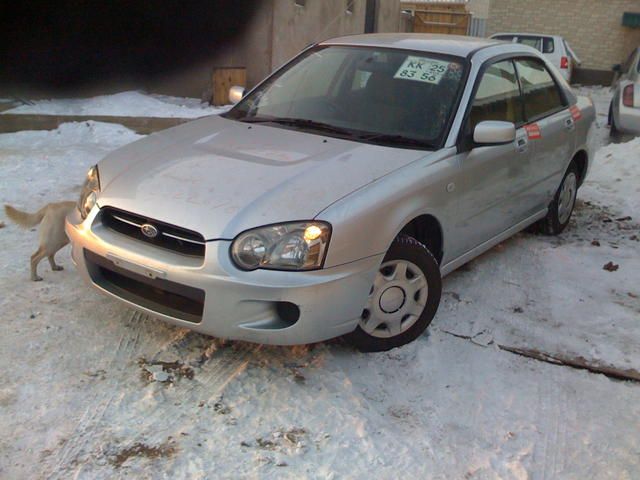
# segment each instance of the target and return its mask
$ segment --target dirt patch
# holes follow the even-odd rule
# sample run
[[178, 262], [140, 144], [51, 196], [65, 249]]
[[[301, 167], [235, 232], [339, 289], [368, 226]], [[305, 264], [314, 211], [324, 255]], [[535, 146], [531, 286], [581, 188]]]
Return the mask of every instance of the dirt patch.
[[154, 381], [172, 383], [176, 381], [177, 379], [186, 378], [190, 380], [194, 378], [195, 373], [193, 368], [178, 361], [171, 362], [161, 361], [148, 361], [143, 358], [139, 358], [138, 363], [142, 370], [141, 373], [143, 380], [147, 382], [152, 382]]
[[[640, 232], [640, 226], [630, 215], [622, 216], [613, 212], [609, 207], [591, 202], [578, 199], [571, 219], [569, 228], [559, 236], [540, 236], [540, 238], [553, 245], [558, 246], [571, 243], [576, 244], [586, 244], [596, 247], [604, 246], [616, 249], [622, 244], [631, 241], [636, 241]], [[531, 234], [537, 235], [541, 233], [534, 228], [526, 230]]]
[[243, 447], [252, 447], [264, 450], [273, 451], [277, 451], [285, 453], [291, 453], [291, 450], [302, 449], [305, 447], [305, 440], [308, 435], [306, 428], [296, 428], [298, 427], [285, 430], [278, 430], [274, 432], [268, 437], [258, 437], [252, 442], [242, 441], [240, 445]]
[[126, 448], [122, 449], [117, 452], [110, 458], [110, 462], [114, 467], [119, 468], [132, 457], [143, 457], [151, 459], [160, 458], [165, 458], [173, 456], [177, 450], [174, 444], [169, 442], [156, 446], [150, 446], [140, 442], [138, 442]]

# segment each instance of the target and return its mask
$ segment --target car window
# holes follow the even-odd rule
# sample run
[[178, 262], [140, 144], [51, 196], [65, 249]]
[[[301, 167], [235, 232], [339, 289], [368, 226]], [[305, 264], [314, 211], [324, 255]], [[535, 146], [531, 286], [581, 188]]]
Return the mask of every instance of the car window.
[[[305, 68], [286, 71], [272, 89], [265, 93], [262, 103], [268, 104], [284, 104], [290, 97], [298, 92], [303, 92], [310, 97], [316, 97], [327, 96], [330, 88], [334, 83], [334, 79], [338, 75], [338, 71], [344, 61], [344, 57], [334, 50], [328, 49], [316, 52], [309, 56], [305, 64]], [[278, 88], [286, 83], [288, 88]], [[291, 85], [295, 86], [294, 92], [291, 89]]]
[[507, 41], [513, 41], [514, 37], [513, 35], [498, 35], [493, 37], [491, 37], [498, 40]]
[[539, 37], [527, 36], [519, 36], [517, 40], [517, 42], [535, 48], [540, 51], [541, 51], [541, 38]]
[[463, 58], [429, 53], [370, 47], [319, 46], [305, 52], [250, 93], [224, 116], [228, 118], [251, 122], [262, 122], [308, 132], [322, 132], [370, 142], [395, 142], [394, 145], [423, 145], [431, 149], [442, 143], [465, 78], [465, 63]]
[[366, 87], [368, 81], [371, 76], [372, 72], [367, 71], [358, 69], [354, 72], [351, 88], [352, 91], [360, 90]]
[[516, 61], [517, 69], [524, 96], [525, 110], [528, 120], [536, 119], [561, 109], [564, 105], [564, 100], [558, 86], [549, 72], [541, 61], [533, 59], [520, 59]]
[[523, 123], [523, 108], [515, 68], [511, 59], [490, 65], [482, 75], [470, 112], [470, 132], [474, 129], [476, 125], [482, 121], [489, 120], [507, 121], [518, 125]]
[[543, 37], [542, 40], [542, 53], [548, 54], [553, 53], [554, 53], [555, 49], [555, 43], [553, 38], [547, 37]]

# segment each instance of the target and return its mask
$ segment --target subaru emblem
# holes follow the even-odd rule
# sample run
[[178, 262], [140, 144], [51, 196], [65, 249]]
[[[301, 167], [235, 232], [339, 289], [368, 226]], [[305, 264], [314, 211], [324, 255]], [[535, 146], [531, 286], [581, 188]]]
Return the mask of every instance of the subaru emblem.
[[146, 223], [141, 226], [141, 230], [144, 235], [149, 238], [155, 238], [158, 234], [159, 233], [157, 228], [153, 225]]

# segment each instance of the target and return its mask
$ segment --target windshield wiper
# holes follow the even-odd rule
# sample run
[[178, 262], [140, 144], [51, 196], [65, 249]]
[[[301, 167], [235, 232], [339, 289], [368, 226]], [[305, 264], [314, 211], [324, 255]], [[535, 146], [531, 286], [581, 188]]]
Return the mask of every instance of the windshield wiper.
[[244, 117], [238, 120], [247, 123], [273, 123], [288, 126], [306, 128], [349, 136], [350, 137], [358, 137], [358, 134], [349, 129], [336, 126], [308, 119], [281, 117], [263, 117], [256, 116], [252, 117]]
[[356, 131], [308, 119], [284, 117], [273, 117], [252, 116], [240, 118], [239, 121], [249, 123], [273, 123], [288, 126], [297, 127], [338, 134], [342, 136], [367, 142], [379, 143], [388, 145], [436, 149], [435, 145], [426, 141], [397, 134], [373, 134], [360, 131]]
[[371, 135], [366, 135], [361, 137], [363, 140], [372, 142], [398, 146], [414, 146], [424, 148], [435, 149], [436, 145], [427, 141], [398, 134], [375, 134]]

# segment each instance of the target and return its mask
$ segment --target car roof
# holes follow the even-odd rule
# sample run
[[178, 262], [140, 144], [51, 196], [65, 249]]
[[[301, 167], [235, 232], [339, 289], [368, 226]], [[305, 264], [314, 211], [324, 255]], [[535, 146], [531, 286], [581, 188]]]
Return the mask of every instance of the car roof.
[[339, 37], [320, 42], [320, 45], [339, 45], [360, 46], [381, 47], [430, 52], [465, 57], [476, 50], [493, 45], [502, 45], [503, 42], [493, 39], [464, 36], [431, 34], [403, 33], [384, 33], [380, 34], [362, 34]]
[[539, 33], [531, 32], [499, 32], [492, 35], [491, 34], [491, 38], [495, 37], [496, 36], [508, 35], [517, 36], [531, 36], [549, 38], [562, 38], [561, 36], [557, 35]]

